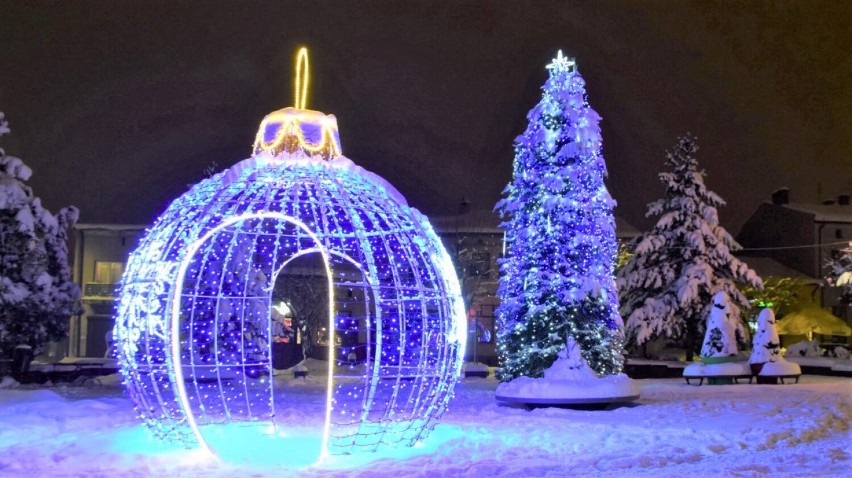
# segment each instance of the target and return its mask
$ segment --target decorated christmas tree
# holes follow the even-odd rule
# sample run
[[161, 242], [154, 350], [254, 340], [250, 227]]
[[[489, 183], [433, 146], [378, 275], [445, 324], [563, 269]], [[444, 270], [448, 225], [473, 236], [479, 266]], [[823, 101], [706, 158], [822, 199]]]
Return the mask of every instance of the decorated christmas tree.
[[504, 221], [501, 226], [506, 232], [506, 256], [500, 263], [501, 278], [498, 292], [501, 302], [498, 312], [498, 350], [501, 362], [501, 380], [507, 381], [520, 376], [541, 377], [572, 337], [579, 346], [582, 356], [599, 376], [621, 373], [623, 366], [623, 334], [613, 276], [617, 248], [612, 210], [615, 204], [604, 183], [606, 173], [598, 115], [588, 104], [583, 80], [574, 61], [563, 56], [561, 51], [548, 67], [549, 77], [543, 87], [542, 100], [528, 114], [529, 124], [525, 132], [516, 139], [513, 178], [496, 207]]
[[[78, 211], [74, 206], [64, 208], [55, 216], [46, 210], [26, 182], [33, 172], [20, 158], [6, 155], [0, 147], [0, 356], [11, 354], [13, 348], [20, 345], [30, 347], [35, 355], [41, 353], [46, 343], [66, 337], [70, 316], [76, 311], [80, 289], [72, 282], [67, 260], [67, 229], [77, 221]], [[0, 136], [9, 133], [8, 124], [0, 111]]]
[[635, 253], [619, 272], [618, 284], [629, 344], [640, 345], [660, 336], [682, 343], [686, 350], [687, 360], [691, 361], [698, 344], [705, 318], [710, 314], [713, 294], [721, 290], [729, 296], [732, 321], [736, 322], [739, 335], [745, 340], [745, 331], [740, 322], [740, 309], [749, 307], [748, 300], [738, 288], [738, 282], [762, 289], [762, 282], [756, 273], [731, 253], [741, 247], [719, 223], [717, 208], [725, 204], [723, 199], [706, 187], [694, 155], [698, 148], [693, 137], [688, 135], [679, 139], [674, 151], [667, 154], [666, 164], [672, 169], [659, 175], [666, 188], [665, 197], [649, 204], [647, 216], [661, 216], [652, 230], [638, 238]]

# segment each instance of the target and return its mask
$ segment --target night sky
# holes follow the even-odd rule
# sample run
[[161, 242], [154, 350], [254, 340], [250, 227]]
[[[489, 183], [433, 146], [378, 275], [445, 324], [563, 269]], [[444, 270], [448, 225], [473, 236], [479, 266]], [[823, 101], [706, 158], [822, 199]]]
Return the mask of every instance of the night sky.
[[664, 194], [656, 174], [663, 168], [664, 152], [687, 130], [699, 137], [698, 163], [708, 171], [707, 184], [729, 202], [721, 211], [722, 223], [734, 234], [754, 209], [778, 187], [790, 187], [793, 202], [816, 202], [852, 190], [852, 1], [695, 2], [673, 1], [625, 2], [505, 1], [211, 1], [201, 2], [105, 1], [41, 2], [0, 0], [0, 111], [5, 111], [13, 133], [2, 140], [7, 153], [20, 157], [35, 170], [30, 185], [51, 211], [72, 203], [81, 209], [81, 222], [147, 224], [213, 164], [220, 170], [249, 156], [257, 126], [266, 113], [292, 104], [293, 57], [299, 44], [311, 48], [312, 84], [308, 107], [337, 116], [344, 155], [393, 183], [417, 209], [432, 215], [454, 214], [464, 196], [474, 209], [491, 209], [510, 178], [514, 139], [526, 127], [526, 113], [538, 102], [548, 63], [558, 49], [577, 58], [591, 104], [601, 115], [610, 191], [619, 203], [615, 213], [643, 230], [652, 223], [644, 217], [647, 203]]

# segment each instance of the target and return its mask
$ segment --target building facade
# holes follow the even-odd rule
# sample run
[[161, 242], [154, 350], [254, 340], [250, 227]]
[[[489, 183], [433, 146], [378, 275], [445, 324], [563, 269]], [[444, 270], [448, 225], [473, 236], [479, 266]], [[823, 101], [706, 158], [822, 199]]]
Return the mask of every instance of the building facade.
[[[841, 249], [852, 241], [852, 208], [849, 195], [841, 195], [837, 199], [820, 204], [790, 203], [787, 189], [774, 192], [772, 201], [761, 204], [743, 226], [736, 240], [744, 247], [743, 254], [770, 258], [811, 278], [822, 281], [828, 272], [826, 265], [829, 259], [837, 257]], [[840, 288], [824, 286], [819, 305], [832, 311], [834, 315], [845, 319], [848, 323], [852, 323], [852, 307], [839, 303]]]
[[119, 283], [129, 254], [137, 245], [139, 239], [147, 226], [106, 224], [76, 224], [70, 236], [71, 248], [73, 252], [72, 267], [73, 279], [81, 289], [81, 303], [83, 314], [71, 319], [68, 341], [66, 348], [68, 357], [103, 357], [109, 354], [111, 336], [114, 320], [116, 290]]

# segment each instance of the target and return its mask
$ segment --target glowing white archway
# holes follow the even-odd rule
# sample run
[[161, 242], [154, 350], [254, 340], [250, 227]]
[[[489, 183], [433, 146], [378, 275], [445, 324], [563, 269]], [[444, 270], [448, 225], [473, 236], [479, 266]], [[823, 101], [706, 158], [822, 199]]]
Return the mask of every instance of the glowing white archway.
[[[180, 333], [181, 298], [186, 270], [202, 245], [217, 233], [229, 226], [251, 219], [277, 219], [294, 225], [300, 229], [319, 245], [320, 241], [310, 229], [298, 219], [275, 212], [261, 212], [240, 215], [226, 219], [219, 225], [208, 231], [188, 247], [186, 254], [178, 267], [172, 301], [171, 320], [171, 337], [178, 337]], [[181, 352], [181, 344], [180, 340], [171, 339], [171, 364], [178, 392], [178, 397], [186, 415], [187, 424], [192, 430], [200, 446], [207, 451], [211, 451], [198, 426], [187, 395], [183, 373], [183, 365], [180, 360]], [[319, 247], [313, 249], [303, 250], [298, 254], [289, 258], [281, 267], [294, 258], [307, 253], [319, 253], [322, 257], [327, 279], [329, 283], [329, 326], [333, 327], [334, 305], [331, 293], [333, 287], [332, 274], [328, 259], [328, 255], [324, 248]], [[325, 428], [323, 435], [322, 453], [326, 448], [331, 409], [331, 397], [333, 381], [332, 369], [333, 357], [330, 357], [328, 373]]]

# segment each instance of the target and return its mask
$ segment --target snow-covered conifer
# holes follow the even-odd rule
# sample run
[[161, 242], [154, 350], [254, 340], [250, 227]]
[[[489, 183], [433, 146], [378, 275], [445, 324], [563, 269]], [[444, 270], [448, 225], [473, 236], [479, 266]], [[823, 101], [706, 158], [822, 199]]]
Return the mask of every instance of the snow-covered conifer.
[[768, 308], [761, 309], [758, 319], [757, 330], [753, 338], [752, 350], [749, 362], [753, 364], [761, 364], [769, 362], [776, 362], [780, 355], [780, 341], [776, 325], [775, 315], [772, 309]]
[[842, 303], [848, 304], [852, 304], [852, 241], [848, 246], [840, 250], [840, 255], [831, 260], [827, 263], [828, 271], [827, 282], [832, 286], [842, 287], [842, 291], [840, 299]]
[[[762, 282], [755, 272], [731, 253], [741, 247], [719, 223], [717, 208], [725, 204], [722, 198], [707, 188], [704, 183], [704, 172], [699, 170], [694, 154], [698, 149], [693, 137], [688, 134], [679, 139], [674, 151], [667, 153], [666, 163], [672, 170], [658, 175], [666, 188], [666, 196], [648, 205], [647, 216], [660, 216], [653, 229], [637, 238], [635, 253], [619, 272], [617, 281], [621, 300], [621, 314], [625, 317], [628, 340], [632, 345], [640, 345], [653, 338], [664, 337], [680, 342], [687, 348], [687, 359], [691, 360], [698, 344], [704, 318], [708, 316], [712, 294], [722, 290], [730, 297], [732, 317], [739, 323], [740, 309], [750, 307], [747, 299], [738, 288], [738, 282], [762, 288]], [[745, 329], [740, 325], [737, 330], [745, 337]]]
[[519, 376], [538, 377], [554, 362], [570, 336], [578, 343], [584, 358], [598, 375], [618, 374], [623, 368], [623, 324], [619, 314], [613, 274], [616, 249], [613, 209], [615, 204], [604, 183], [606, 172], [599, 125], [600, 118], [587, 101], [583, 79], [571, 61], [560, 53], [549, 67], [550, 75], [544, 86], [542, 100], [528, 114], [529, 123], [525, 132], [516, 139], [512, 182], [505, 188], [503, 199], [495, 206], [505, 221], [501, 226], [506, 230], [507, 252], [500, 265], [501, 275], [498, 293], [502, 303], [498, 309], [498, 350], [501, 360], [502, 380], [507, 381]]
[[[62, 209], [56, 216], [42, 207], [40, 200], [25, 183], [33, 172], [21, 159], [8, 155], [0, 148], [0, 355], [8, 355], [16, 345], [23, 344], [31, 346], [37, 356], [47, 342], [63, 338], [67, 333], [70, 318], [78, 306], [79, 289], [72, 281], [67, 259], [67, 229], [77, 222], [78, 210], [73, 206]], [[0, 136], [9, 132], [8, 124], [0, 112]]]

